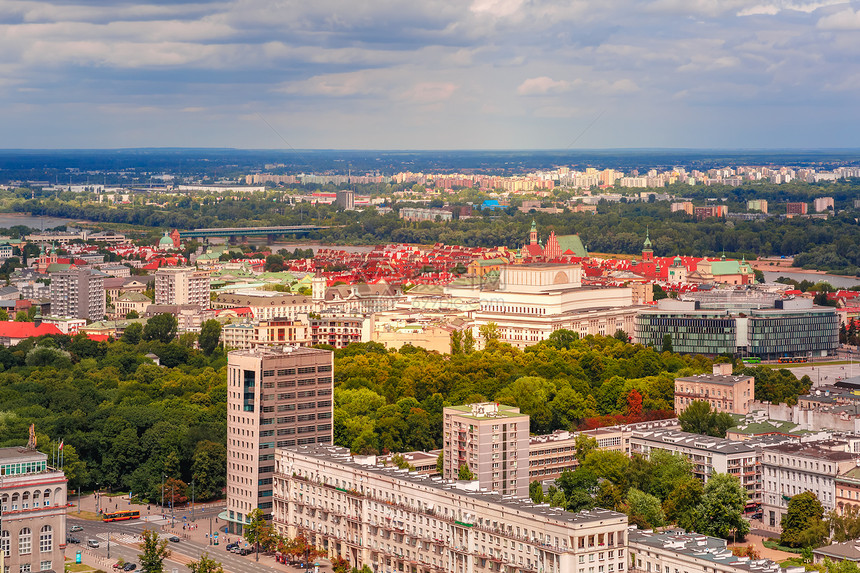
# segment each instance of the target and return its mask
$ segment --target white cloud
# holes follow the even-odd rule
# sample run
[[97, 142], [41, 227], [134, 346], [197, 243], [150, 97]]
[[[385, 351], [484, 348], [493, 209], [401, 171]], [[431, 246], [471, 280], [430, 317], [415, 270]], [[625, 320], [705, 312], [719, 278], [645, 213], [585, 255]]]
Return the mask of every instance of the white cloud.
[[817, 22], [817, 28], [825, 30], [836, 30], [841, 31], [860, 30], [860, 10], [856, 11], [849, 8], [824, 17]]
[[436, 103], [450, 99], [457, 89], [457, 85], [449, 82], [422, 82], [417, 84], [402, 94], [402, 99], [418, 103]]
[[517, 93], [524, 96], [541, 95], [545, 95], [551, 93], [559, 93], [569, 90], [571, 86], [570, 82], [562, 80], [557, 81], [547, 76], [539, 76], [541, 77], [529, 78], [522, 82], [517, 88]]

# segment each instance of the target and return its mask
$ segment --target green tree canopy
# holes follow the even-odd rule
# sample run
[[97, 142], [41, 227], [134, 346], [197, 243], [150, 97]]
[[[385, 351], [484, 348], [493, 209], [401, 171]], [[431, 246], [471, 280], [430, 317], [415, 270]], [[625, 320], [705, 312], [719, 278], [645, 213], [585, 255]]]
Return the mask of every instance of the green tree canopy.
[[176, 317], [168, 313], [164, 313], [149, 318], [143, 330], [142, 338], [146, 341], [159, 341], [166, 344], [172, 342], [177, 335], [178, 323]]

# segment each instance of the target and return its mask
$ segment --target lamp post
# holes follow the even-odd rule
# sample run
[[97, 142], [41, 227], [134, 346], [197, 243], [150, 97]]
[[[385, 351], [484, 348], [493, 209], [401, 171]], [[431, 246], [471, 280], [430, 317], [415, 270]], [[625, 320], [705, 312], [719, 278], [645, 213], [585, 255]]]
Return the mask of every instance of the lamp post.
[[171, 488], [171, 527], [175, 526], [174, 510], [175, 502], [175, 484], [173, 484]]
[[107, 558], [109, 561], [110, 557], [110, 539], [111, 537], [110, 530], [108, 530], [107, 535]]
[[100, 489], [99, 482], [96, 483], [97, 486], [95, 495], [96, 497], [96, 509], [97, 514], [100, 513]]
[[161, 494], [161, 506], [162, 516], [164, 513], [163, 507], [164, 505], [164, 482], [166, 475], [162, 473]]
[[195, 521], [194, 516], [195, 490], [194, 485], [194, 481], [192, 480], [191, 484], [192, 488], [192, 493], [191, 514], [191, 519], [192, 523]]

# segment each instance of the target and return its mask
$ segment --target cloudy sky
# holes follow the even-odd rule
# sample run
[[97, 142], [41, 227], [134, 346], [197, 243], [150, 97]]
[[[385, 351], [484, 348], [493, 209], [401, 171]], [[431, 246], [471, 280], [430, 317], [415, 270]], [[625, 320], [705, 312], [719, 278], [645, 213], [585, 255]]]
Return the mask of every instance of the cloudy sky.
[[804, 0], [255, 0], [179, 2], [168, 0], [0, 0], [0, 148], [96, 148], [169, 146], [265, 148], [444, 149], [658, 147], [789, 148], [860, 147], [860, 1]]

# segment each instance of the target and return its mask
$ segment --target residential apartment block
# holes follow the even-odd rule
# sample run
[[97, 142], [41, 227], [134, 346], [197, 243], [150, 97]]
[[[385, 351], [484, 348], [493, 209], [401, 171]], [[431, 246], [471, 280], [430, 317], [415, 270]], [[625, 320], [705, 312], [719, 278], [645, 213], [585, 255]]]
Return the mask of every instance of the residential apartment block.
[[806, 491], [812, 491], [821, 502], [825, 512], [832, 510], [836, 507], [836, 486], [837, 476], [846, 473], [860, 464], [860, 455], [844, 450], [844, 444], [829, 442], [818, 442], [814, 443], [787, 443], [764, 448], [761, 456], [762, 498], [763, 522], [768, 527], [778, 527], [786, 511], [790, 498]]
[[227, 508], [220, 516], [227, 521], [229, 533], [240, 534], [250, 512], [259, 507], [267, 517], [271, 517], [275, 450], [310, 444], [331, 444], [333, 439], [333, 353], [325, 350], [284, 346], [231, 351], [228, 355], [227, 444]]
[[443, 411], [443, 478], [456, 480], [461, 466], [467, 465], [483, 488], [505, 495], [528, 498], [529, 472], [529, 415], [521, 414], [518, 408], [494, 403], [478, 403], [461, 406], [445, 407]]
[[55, 316], [66, 316], [94, 321], [104, 320], [106, 308], [106, 300], [104, 286], [104, 275], [90, 269], [72, 269], [51, 274], [50, 296], [51, 300], [51, 314]]
[[40, 571], [62, 571], [64, 567], [64, 555], [66, 526], [67, 480], [63, 472], [47, 466], [47, 455], [34, 449], [10, 447], [0, 449], [0, 507], [2, 511], [2, 532], [0, 536], [0, 550], [5, 551], [5, 567], [7, 572], [18, 573], [28, 573]]
[[653, 450], [661, 450], [685, 456], [693, 465], [693, 474], [705, 483], [715, 473], [728, 473], [737, 477], [748, 493], [749, 503], [758, 503], [761, 499], [760, 476], [758, 472], [759, 455], [756, 449], [745, 442], [734, 442], [725, 439], [671, 430], [646, 430], [633, 432], [630, 441], [630, 454], [640, 454], [647, 458]]
[[278, 346], [286, 344], [304, 346], [314, 344], [311, 339], [307, 323], [301, 320], [294, 320], [286, 318], [280, 318], [254, 322], [231, 323], [223, 325], [221, 333], [221, 341], [227, 349], [247, 349], [262, 345]]
[[155, 274], [155, 304], [172, 305], [195, 305], [202, 309], [210, 308], [210, 275], [209, 271], [198, 270], [192, 267], [178, 267], [176, 268], [159, 268]]
[[272, 319], [298, 319], [300, 314], [307, 314], [315, 310], [314, 302], [311, 297], [304, 295], [297, 295], [272, 291], [245, 290], [232, 293], [222, 293], [212, 303], [212, 307], [216, 309], [233, 308], [249, 308], [254, 319], [260, 321]]
[[308, 446], [276, 451], [274, 525], [280, 534], [292, 537], [300, 534], [332, 556], [342, 556], [354, 567], [368, 566], [375, 571], [407, 571], [413, 573], [478, 573], [482, 571], [544, 573], [596, 573], [598, 565], [606, 573], [627, 571], [627, 516], [601, 509], [573, 513], [532, 503], [527, 499], [469, 490], [441, 479], [376, 465], [375, 456], [351, 456], [347, 448]]

